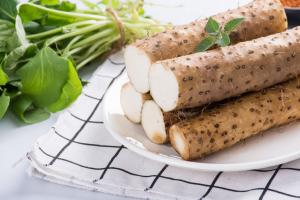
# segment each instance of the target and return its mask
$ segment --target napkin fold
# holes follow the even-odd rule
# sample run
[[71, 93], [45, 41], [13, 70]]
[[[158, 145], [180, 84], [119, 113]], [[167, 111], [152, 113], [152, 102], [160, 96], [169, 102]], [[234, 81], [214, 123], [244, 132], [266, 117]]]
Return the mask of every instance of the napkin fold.
[[33, 148], [27, 155], [31, 165], [30, 175], [56, 183], [84, 189], [131, 197], [146, 199], [229, 199], [233, 200], [248, 199], [288, 199], [300, 198], [300, 160], [266, 169], [232, 173], [214, 172], [202, 172], [182, 169], [170, 166], [147, 159], [132, 152], [116, 141], [105, 128], [102, 119], [102, 100], [106, 92], [116, 79], [124, 73], [125, 67], [121, 55], [117, 54], [112, 56], [95, 71], [89, 83], [84, 89], [82, 94], [74, 104], [60, 115], [58, 120], [48, 132], [37, 140]]

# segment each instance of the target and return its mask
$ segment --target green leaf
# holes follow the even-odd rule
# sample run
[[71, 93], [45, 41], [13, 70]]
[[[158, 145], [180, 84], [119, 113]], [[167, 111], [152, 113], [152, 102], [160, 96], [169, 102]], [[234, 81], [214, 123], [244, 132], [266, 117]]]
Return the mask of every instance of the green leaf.
[[1, 96], [0, 97], [0, 119], [2, 119], [6, 112], [9, 106], [10, 102], [10, 97], [6, 95], [5, 91], [3, 91]]
[[68, 2], [70, 1], [52, 0], [39, 0], [38, 3], [48, 8], [59, 10], [71, 12], [69, 11], [75, 11], [76, 9], [76, 4], [74, 3]]
[[45, 120], [49, 118], [50, 117], [50, 113], [41, 108], [38, 108], [34, 106], [32, 101], [30, 97], [22, 95], [19, 96], [13, 99], [11, 107], [13, 112], [24, 122], [30, 124], [40, 122]]
[[5, 53], [0, 53], [0, 63], [2, 63], [2, 62], [5, 57]]
[[16, 9], [17, 5], [17, 1], [15, 0], [0, 0], [0, 19], [8, 20], [14, 22], [15, 18], [16, 14], [17, 16], [17, 11]]
[[216, 33], [218, 33], [220, 28], [220, 24], [215, 20], [211, 17], [208, 19], [208, 21], [206, 25], [205, 30], [206, 32], [211, 34]]
[[17, 75], [21, 78], [22, 87], [21, 91], [32, 99], [34, 104], [38, 107], [46, 107], [52, 104], [58, 100], [61, 94], [63, 87], [68, 79], [69, 65], [67, 60], [58, 56], [50, 47], [45, 47], [25, 65], [17, 71]]
[[82, 88], [81, 82], [78, 76], [77, 72], [74, 67], [71, 61], [69, 61], [69, 71], [68, 80], [66, 84], [64, 86], [61, 95], [57, 101], [53, 104], [49, 106], [48, 105], [48, 110], [52, 112], [56, 112], [66, 108], [67, 107], [76, 100], [79, 95], [81, 94]]
[[34, 44], [27, 44], [29, 45], [24, 45], [16, 48], [9, 53], [4, 59], [2, 65], [3, 69], [8, 73], [12, 73], [14, 71], [19, 68], [19, 66], [26, 63], [31, 57], [35, 56], [38, 50], [37, 46]]
[[31, 35], [29, 34], [34, 34], [43, 32], [48, 31], [54, 28], [53, 26], [45, 26], [38, 24], [40, 23], [33, 22], [29, 22], [25, 24], [23, 24], [26, 34]]
[[236, 18], [234, 19], [233, 19], [226, 23], [224, 27], [224, 30], [228, 33], [232, 32], [235, 28], [241, 24], [244, 19], [245, 18]]
[[75, 11], [76, 9], [76, 4], [72, 3], [68, 1], [64, 1], [62, 2], [58, 5], [54, 7], [55, 9], [65, 11], [72, 12], [70, 11]]
[[204, 38], [196, 48], [197, 53], [198, 52], [202, 52], [207, 50], [212, 47], [215, 43], [216, 38], [215, 40], [215, 38], [211, 36], [206, 36], [208, 37]]
[[17, 96], [18, 95], [20, 95], [20, 93], [19, 89], [21, 85], [20, 81], [15, 80], [13, 81], [8, 82], [3, 86], [2, 86], [5, 90], [6, 91], [6, 95], [10, 97], [11, 98], [13, 98]]
[[26, 34], [20, 17], [18, 15], [16, 18], [15, 26], [12, 32], [6, 40], [6, 49], [5, 49], [7, 53], [11, 52], [12, 51], [16, 48], [23, 45], [26, 46], [30, 44], [26, 38]]
[[[9, 52], [10, 50], [8, 46], [9, 46], [8, 42], [9, 42], [11, 37], [15, 34], [15, 29], [14, 24], [6, 20], [1, 20], [0, 18], [0, 52], [5, 53]], [[2, 58], [4, 57], [2, 54]]]
[[5, 85], [8, 81], [9, 79], [7, 75], [3, 70], [0, 64], [0, 86], [3, 85]]
[[22, 20], [25, 24], [29, 22], [34, 21], [39, 23], [44, 26], [49, 25], [57, 26], [64, 25], [77, 21], [82, 20], [79, 15], [78, 17], [66, 15], [54, 9], [46, 8], [46, 7], [30, 3], [23, 3], [18, 6], [18, 8], [19, 14]]
[[60, 0], [40, 0], [41, 5], [56, 5], [60, 3]]
[[230, 45], [230, 39], [229, 35], [225, 32], [222, 32], [220, 36], [220, 37], [216, 42], [219, 46], [224, 47]]
[[15, 49], [16, 48], [20, 46], [21, 46], [21, 44], [18, 38], [18, 36], [16, 32], [15, 32], [7, 39], [6, 46], [6, 52], [8, 53]]

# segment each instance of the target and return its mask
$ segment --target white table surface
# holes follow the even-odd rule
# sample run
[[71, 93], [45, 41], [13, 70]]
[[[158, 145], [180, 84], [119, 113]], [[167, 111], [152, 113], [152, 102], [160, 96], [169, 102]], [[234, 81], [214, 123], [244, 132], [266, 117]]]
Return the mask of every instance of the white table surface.
[[[25, 125], [20, 122], [10, 112], [0, 123], [0, 200], [11, 200], [15, 199], [22, 200], [41, 200], [39, 199], [48, 200], [67, 200], [65, 199], [79, 200], [83, 199], [88, 200], [100, 199], [115, 200], [123, 200], [128, 198], [81, 190], [51, 183], [28, 176], [26, 172], [28, 168], [28, 163], [25, 157], [26, 152], [28, 152], [37, 138], [48, 131], [57, 118], [58, 113], [54, 115], [49, 119], [41, 123], [33, 125]], [[203, 0], [168, 0], [162, 1], [156, 0], [150, 1], [161, 5], [146, 5], [146, 12], [157, 19], [176, 24], [186, 23], [194, 19], [210, 15], [245, 3], [251, 0], [211, 0], [207, 1]], [[95, 67], [90, 67], [82, 72], [84, 77], [89, 77]]]

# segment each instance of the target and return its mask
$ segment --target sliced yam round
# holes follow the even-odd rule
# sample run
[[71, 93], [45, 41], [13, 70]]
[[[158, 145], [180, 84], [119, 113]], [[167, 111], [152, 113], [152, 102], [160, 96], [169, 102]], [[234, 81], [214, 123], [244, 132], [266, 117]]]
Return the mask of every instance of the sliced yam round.
[[153, 143], [160, 144], [167, 143], [169, 140], [169, 128], [174, 124], [183, 120], [189, 119], [203, 112], [203, 108], [196, 108], [181, 110], [179, 110], [171, 112], [163, 112], [160, 107], [156, 104], [156, 102], [152, 100], [149, 100], [144, 103], [142, 110], [141, 122], [145, 132], [147, 136]]
[[170, 141], [175, 150], [180, 154], [183, 159], [188, 160], [197, 159], [232, 146], [241, 141], [250, 137], [258, 134], [273, 127], [279, 126], [300, 119], [300, 89], [299, 80], [295, 79], [290, 81], [276, 85], [258, 92], [249, 93], [242, 96], [222, 103], [205, 111], [199, 116], [179, 122], [170, 127], [169, 132]]
[[143, 105], [145, 101], [151, 99], [151, 96], [148, 94], [142, 94], [136, 91], [132, 85], [132, 84], [128, 82], [122, 86], [121, 91], [120, 100], [123, 111], [126, 117], [131, 121], [135, 123], [140, 123], [141, 121], [141, 114]]
[[[147, 93], [149, 90], [149, 83], [148, 76], [150, 65], [156, 61], [168, 59], [194, 53], [196, 46], [208, 35], [205, 31], [205, 26], [208, 20], [207, 18], [193, 21], [194, 22], [184, 25], [176, 26], [146, 39], [139, 40], [125, 48], [125, 61], [129, 78], [136, 90], [142, 93]], [[253, 39], [284, 31], [287, 29], [287, 21], [284, 8], [281, 4], [279, 0], [254, 0], [254, 1], [244, 6], [211, 16], [222, 25], [235, 18], [244, 17], [243, 21], [230, 35], [231, 43], [236, 43]]]
[[160, 61], [153, 64], [150, 69], [149, 75], [151, 95], [160, 107], [166, 112], [181, 109], [197, 107], [238, 95], [251, 91], [256, 91], [293, 78], [300, 74], [300, 57], [298, 54], [300, 51], [300, 26], [287, 31], [249, 41], [243, 42], [230, 46], [171, 59]]
[[162, 144], [166, 142], [168, 137], [167, 136], [165, 121], [163, 113], [159, 106], [152, 100], [149, 100], [144, 103], [142, 111], [141, 123], [146, 134], [149, 139], [154, 143], [158, 144]]
[[124, 58], [125, 60], [127, 73], [129, 78], [132, 83], [134, 83], [135, 88], [138, 92], [143, 93], [143, 94], [148, 92], [150, 88], [149, 89], [148, 76], [148, 72], [152, 62], [146, 53], [140, 49], [132, 45], [129, 45], [126, 49], [124, 53]]

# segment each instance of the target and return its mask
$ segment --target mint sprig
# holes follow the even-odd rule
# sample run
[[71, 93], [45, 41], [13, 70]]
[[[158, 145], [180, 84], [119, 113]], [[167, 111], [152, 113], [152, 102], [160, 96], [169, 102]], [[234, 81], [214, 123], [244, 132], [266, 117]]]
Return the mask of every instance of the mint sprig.
[[230, 45], [231, 41], [229, 36], [231, 32], [235, 29], [241, 24], [244, 19], [245, 18], [236, 18], [231, 20], [224, 25], [224, 29], [220, 24], [220, 23], [215, 20], [211, 17], [210, 17], [205, 27], [205, 30], [208, 34], [208, 36], [203, 39], [198, 45], [196, 48], [197, 53], [198, 52], [202, 52], [207, 50], [211, 48], [212, 46], [217, 45], [221, 47], [227, 46]]

